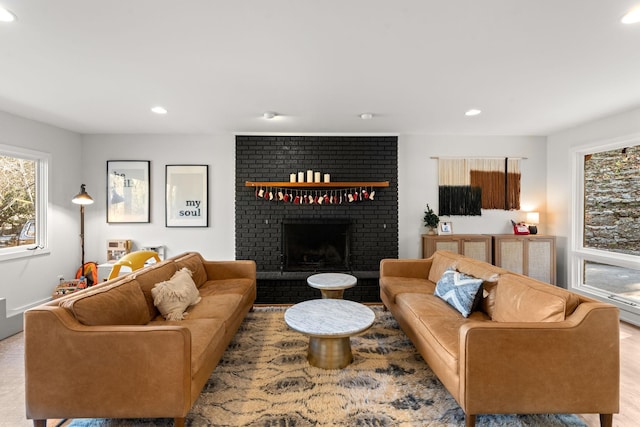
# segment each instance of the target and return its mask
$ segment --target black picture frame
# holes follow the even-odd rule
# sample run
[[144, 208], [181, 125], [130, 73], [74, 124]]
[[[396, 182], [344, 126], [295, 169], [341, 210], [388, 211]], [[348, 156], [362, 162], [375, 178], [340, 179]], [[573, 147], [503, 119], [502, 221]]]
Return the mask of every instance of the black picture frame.
[[108, 160], [107, 165], [107, 194], [106, 201], [107, 223], [150, 223], [150, 161], [130, 160]]

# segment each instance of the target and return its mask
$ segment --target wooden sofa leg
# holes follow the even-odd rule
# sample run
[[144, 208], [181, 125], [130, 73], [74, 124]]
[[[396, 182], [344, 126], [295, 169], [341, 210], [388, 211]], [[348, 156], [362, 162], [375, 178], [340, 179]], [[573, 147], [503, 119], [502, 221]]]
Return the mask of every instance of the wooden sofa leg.
[[33, 422], [33, 426], [36, 427], [46, 427], [47, 420], [45, 419], [34, 419]]
[[468, 427], [475, 427], [476, 423], [476, 415], [469, 414], [465, 414], [465, 426]]
[[613, 414], [600, 414], [600, 426], [603, 427], [612, 427], [613, 423]]
[[174, 418], [174, 426], [177, 427], [185, 427], [185, 418], [183, 417], [181, 418]]

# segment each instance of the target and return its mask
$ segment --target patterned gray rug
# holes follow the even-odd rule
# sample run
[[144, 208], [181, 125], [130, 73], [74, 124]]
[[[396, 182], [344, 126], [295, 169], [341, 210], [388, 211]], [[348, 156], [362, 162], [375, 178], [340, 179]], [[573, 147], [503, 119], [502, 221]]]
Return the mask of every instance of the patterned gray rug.
[[[186, 426], [254, 426], [275, 427], [336, 426], [464, 426], [464, 413], [428, 367], [390, 314], [376, 307], [376, 321], [373, 327], [363, 334], [352, 338], [354, 362], [343, 370], [325, 370], [309, 366], [306, 359], [307, 338], [287, 328], [283, 318], [284, 308], [258, 308], [248, 316], [188, 416]], [[477, 426], [586, 426], [576, 415], [482, 415], [477, 418]], [[173, 420], [138, 419], [134, 420], [74, 420], [68, 424], [74, 427], [170, 426]]]

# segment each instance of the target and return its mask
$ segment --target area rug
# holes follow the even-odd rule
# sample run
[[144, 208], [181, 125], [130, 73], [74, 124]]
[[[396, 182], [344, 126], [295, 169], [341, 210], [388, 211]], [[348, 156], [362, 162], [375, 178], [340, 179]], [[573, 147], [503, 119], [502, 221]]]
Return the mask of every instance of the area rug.
[[[306, 357], [308, 338], [288, 328], [284, 321], [284, 308], [265, 307], [256, 309], [248, 315], [187, 417], [186, 426], [255, 426], [276, 427], [336, 426], [464, 426], [464, 413], [423, 360], [389, 313], [375, 306], [376, 320], [372, 328], [351, 340], [354, 357], [354, 362], [343, 370], [326, 370], [309, 366]], [[561, 415], [481, 415], [477, 417], [477, 426], [586, 426], [575, 414]], [[128, 427], [132, 426], [163, 427], [172, 425], [171, 419], [148, 419], [126, 420], [85, 419], [71, 421], [68, 425], [75, 427]]]

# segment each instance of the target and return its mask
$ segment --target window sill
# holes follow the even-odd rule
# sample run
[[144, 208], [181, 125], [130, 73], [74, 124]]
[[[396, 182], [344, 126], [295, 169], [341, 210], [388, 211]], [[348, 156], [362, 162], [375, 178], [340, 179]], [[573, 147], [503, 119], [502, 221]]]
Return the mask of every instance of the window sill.
[[17, 259], [26, 258], [30, 258], [50, 254], [50, 249], [46, 247], [44, 248], [35, 247], [34, 249], [21, 248], [16, 250], [0, 250], [0, 262]]

